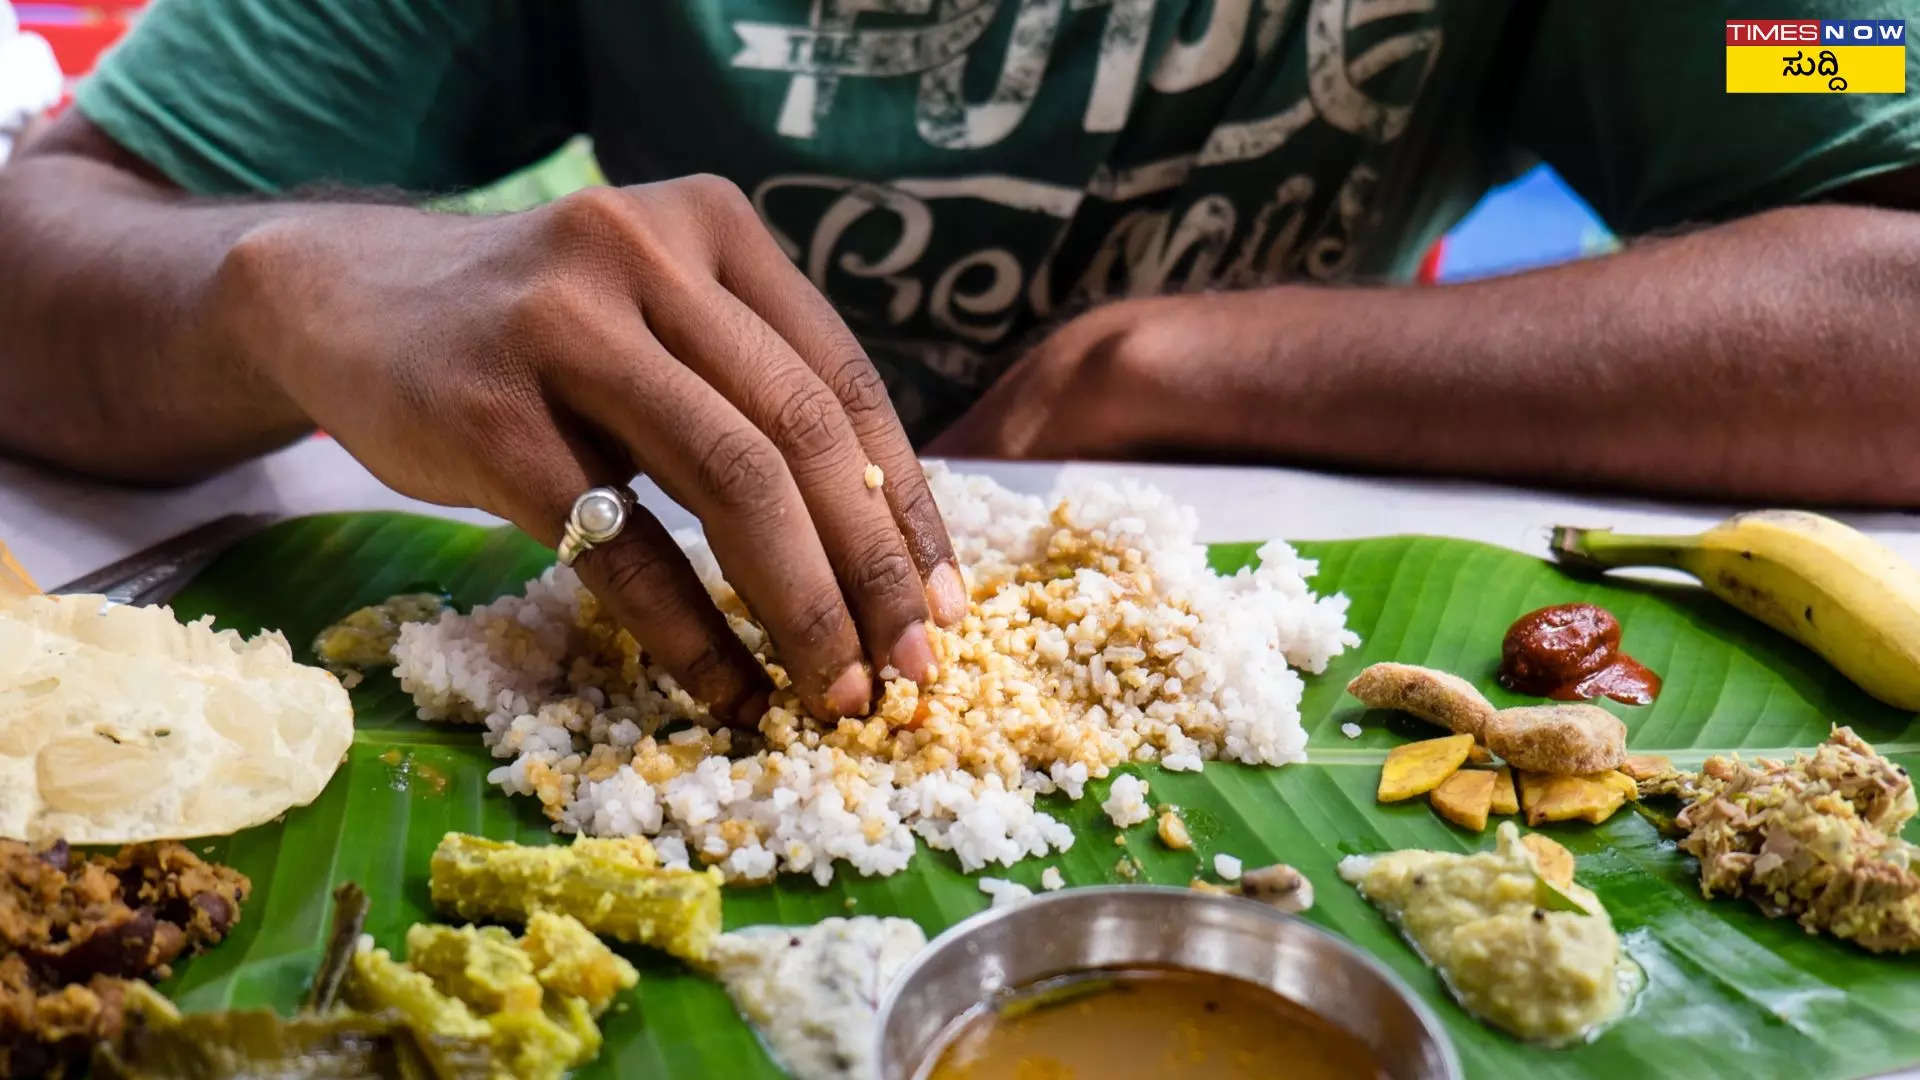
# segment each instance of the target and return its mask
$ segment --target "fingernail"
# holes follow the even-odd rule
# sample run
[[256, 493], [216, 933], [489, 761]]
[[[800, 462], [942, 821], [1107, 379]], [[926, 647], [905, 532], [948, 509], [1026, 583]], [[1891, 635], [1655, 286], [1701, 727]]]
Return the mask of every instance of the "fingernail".
[[870, 704], [872, 692], [872, 681], [865, 664], [856, 663], [848, 667], [833, 681], [826, 694], [827, 704], [838, 716], [863, 716]]
[[756, 691], [748, 696], [736, 710], [732, 726], [737, 729], [748, 730], [755, 730], [769, 708], [770, 695], [762, 691]]
[[890, 652], [890, 662], [903, 676], [921, 684], [929, 683], [938, 673], [938, 664], [933, 652], [930, 639], [924, 623], [916, 620], [900, 636]]
[[936, 622], [943, 626], [949, 626], [959, 621], [966, 614], [967, 598], [964, 583], [956, 567], [950, 562], [944, 562], [935, 568], [928, 578], [926, 590], [930, 611]]

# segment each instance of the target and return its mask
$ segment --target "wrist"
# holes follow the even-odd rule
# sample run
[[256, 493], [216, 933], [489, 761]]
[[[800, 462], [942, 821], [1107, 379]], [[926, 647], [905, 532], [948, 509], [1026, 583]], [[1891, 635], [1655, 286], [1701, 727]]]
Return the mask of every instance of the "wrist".
[[300, 352], [298, 331], [287, 321], [288, 298], [303, 294], [292, 274], [299, 224], [280, 212], [236, 230], [223, 248], [199, 298], [198, 339], [189, 345], [217, 358], [220, 368], [271, 415], [307, 420], [286, 377], [284, 358]]
[[1121, 445], [1137, 450], [1175, 448], [1201, 449], [1234, 437], [1255, 412], [1267, 412], [1265, 395], [1254, 396], [1256, 376], [1271, 366], [1284, 332], [1271, 323], [1269, 290], [1253, 292], [1176, 295], [1125, 301], [1100, 310], [1108, 318], [1104, 349], [1083, 379], [1091, 408], [1097, 408]]

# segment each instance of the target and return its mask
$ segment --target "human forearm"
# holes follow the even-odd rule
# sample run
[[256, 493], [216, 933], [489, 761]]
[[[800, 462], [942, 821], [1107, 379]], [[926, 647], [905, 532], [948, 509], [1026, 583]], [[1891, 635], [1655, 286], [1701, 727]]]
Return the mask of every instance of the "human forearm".
[[1158, 329], [1143, 320], [1126, 337], [1116, 369], [1125, 394], [1154, 406], [1125, 410], [1124, 441], [1134, 449], [1156, 448], [1748, 498], [1896, 504], [1920, 504], [1920, 429], [1910, 419], [1920, 393], [1920, 216], [1896, 211], [1830, 206], [1784, 210], [1633, 248], [1617, 255], [1499, 280], [1440, 288], [1271, 290], [1164, 300]]
[[170, 480], [193, 475], [286, 442], [311, 425], [260, 369], [255, 359], [229, 346], [213, 304], [220, 268], [235, 239], [291, 207], [267, 203], [196, 204], [105, 162], [59, 152], [38, 152], [0, 170], [0, 345], [0, 448], [90, 473], [132, 480]]

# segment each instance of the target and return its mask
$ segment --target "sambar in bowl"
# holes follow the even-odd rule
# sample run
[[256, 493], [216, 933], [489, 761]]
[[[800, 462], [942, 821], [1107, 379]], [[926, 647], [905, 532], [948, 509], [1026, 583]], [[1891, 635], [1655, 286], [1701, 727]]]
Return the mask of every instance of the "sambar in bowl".
[[1113, 886], [1067, 890], [978, 914], [943, 933], [895, 980], [881, 1006], [876, 1057], [881, 1080], [1063, 1080], [1080, 1077], [1103, 1080], [1261, 1077], [1459, 1080], [1458, 1056], [1436, 1018], [1386, 969], [1345, 942], [1304, 920], [1249, 900], [1166, 887]]

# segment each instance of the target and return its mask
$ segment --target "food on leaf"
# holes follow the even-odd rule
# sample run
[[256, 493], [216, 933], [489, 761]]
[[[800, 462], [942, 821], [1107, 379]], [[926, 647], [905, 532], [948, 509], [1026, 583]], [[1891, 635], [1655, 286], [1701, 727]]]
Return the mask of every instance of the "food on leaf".
[[1475, 743], [1470, 749], [1467, 761], [1467, 765], [1480, 766], [1492, 766], [1497, 759], [1481, 743]]
[[1583, 775], [1555, 775], [1522, 771], [1517, 774], [1520, 798], [1529, 825], [1535, 826], [1550, 822], [1582, 820], [1595, 824], [1602, 823], [1630, 799], [1637, 797], [1637, 786], [1622, 773], [1615, 771], [1600, 772]]
[[952, 626], [926, 626], [939, 671], [927, 685], [883, 677], [868, 715], [829, 722], [810, 715], [774, 641], [729, 582], [708, 543], [690, 531], [679, 540], [719, 611], [768, 671], [773, 690], [764, 716], [716, 718], [690, 696], [566, 567], [557, 567], [492, 602], [401, 628], [394, 674], [425, 720], [474, 725], [474, 738], [502, 760], [488, 781], [537, 801], [558, 831], [656, 837], [665, 866], [695, 860], [717, 867], [729, 882], [758, 884], [789, 873], [827, 884], [839, 873], [888, 876], [910, 868], [922, 847], [950, 852], [967, 874], [1067, 849], [1076, 835], [1049, 794], [1077, 801], [1126, 764], [1154, 761], [1190, 773], [1217, 759], [1267, 767], [1306, 760], [1307, 734], [1300, 717], [1301, 673], [1319, 672], [1359, 639], [1346, 629], [1346, 599], [1314, 594], [1308, 583], [1316, 565], [1279, 541], [1263, 545], [1240, 573], [1216, 575], [1189, 512], [1165, 491], [1068, 479], [1046, 502], [930, 464], [926, 480], [948, 519], [969, 606]]
[[1920, 707], [1920, 571], [1887, 547], [1851, 527], [1827, 517], [1802, 511], [1764, 510], [1735, 515], [1702, 534], [1686, 536], [1639, 536], [1565, 527], [1555, 528], [1551, 548], [1561, 562], [1586, 570], [1636, 566], [1669, 566], [1686, 570], [1722, 600], [1814, 650], [1866, 692], [1888, 704], [1912, 712]]
[[1826, 932], [1875, 952], [1913, 952], [1920, 946], [1920, 849], [1900, 837], [1917, 810], [1911, 776], [1843, 726], [1810, 755], [1798, 753], [1793, 761], [1745, 763], [1735, 758], [1709, 757], [1698, 777], [1696, 795], [1677, 817], [1677, 825], [1687, 832], [1679, 847], [1699, 860], [1703, 896], [1746, 896], [1769, 915], [1791, 917], [1809, 932]]
[[1637, 782], [1647, 781], [1674, 771], [1670, 758], [1660, 755], [1628, 755], [1620, 767], [1621, 771]]
[[569, 845], [524, 846], [460, 833], [445, 834], [430, 860], [430, 892], [437, 908], [469, 920], [493, 919], [524, 923], [535, 910], [546, 910], [575, 917], [595, 933], [626, 942], [652, 946], [691, 961], [703, 962], [720, 927], [722, 876], [716, 868], [701, 871], [661, 869], [651, 845], [642, 837], [608, 838], [581, 837]]
[[1175, 850], [1189, 850], [1192, 846], [1191, 836], [1177, 807], [1167, 806], [1161, 811], [1157, 823], [1157, 831], [1160, 839], [1169, 848]]
[[326, 1013], [335, 1007], [358, 945], [371, 904], [369, 898], [357, 883], [348, 881], [333, 891], [334, 908], [327, 946], [303, 1004], [303, 1009], [309, 1012]]
[[544, 989], [535, 978], [532, 958], [506, 929], [497, 926], [457, 927], [439, 924], [414, 924], [406, 934], [407, 966], [428, 976], [444, 992], [484, 1012], [538, 1009]]
[[343, 685], [350, 689], [359, 684], [366, 669], [393, 665], [392, 649], [402, 624], [431, 621], [446, 607], [445, 597], [431, 593], [406, 593], [393, 596], [382, 602], [355, 610], [318, 633], [312, 643], [312, 650], [321, 664], [341, 679]]
[[864, 917], [826, 919], [815, 925], [798, 927], [757, 926], [721, 935], [713, 945], [712, 965], [740, 1012], [754, 1025], [782, 1066], [798, 1080], [867, 1080], [878, 1072], [872, 1058], [877, 1007], [888, 985], [926, 943], [925, 935], [911, 919]]
[[1386, 1058], [1341, 1024], [1257, 982], [1208, 971], [1154, 967], [1068, 973], [998, 990], [935, 1037], [928, 1054], [931, 1066], [915, 1074], [916, 1080], [1246, 1080], [1371, 1080], [1392, 1075]]
[[1512, 767], [1503, 765], [1495, 773], [1496, 778], [1490, 808], [1491, 814], [1508, 815], [1518, 813], [1520, 808], [1514, 780], [1514, 773]]
[[1404, 800], [1429, 792], [1462, 767], [1473, 743], [1472, 735], [1462, 734], [1403, 744], [1391, 750], [1384, 761], [1377, 792], [1377, 800], [1384, 803]]
[[287, 1020], [266, 1009], [181, 1015], [173, 1005], [141, 983], [128, 983], [124, 1030], [104, 1036], [95, 1048], [95, 1075], [130, 1080], [250, 1080], [267, 1077], [295, 1080], [376, 1077], [404, 1080], [555, 1080], [598, 1055], [603, 1040], [594, 1019], [616, 991], [636, 985], [637, 972], [575, 919], [549, 912], [536, 912], [523, 939], [499, 927], [413, 925], [406, 934], [408, 959], [401, 962], [360, 933], [369, 907], [364, 892], [350, 882], [336, 890], [332, 932], [313, 985], [299, 1014]]
[[94, 1045], [93, 1075], [100, 1080], [290, 1080], [498, 1080], [500, 1075], [490, 1045], [485, 1040], [425, 1036], [394, 1015], [371, 1016], [343, 1009], [323, 1013], [304, 1011], [289, 1020], [266, 1008], [182, 1015], [164, 998], [143, 984], [134, 984], [128, 998], [128, 1022], [120, 1038]]
[[1497, 777], [1492, 771], [1463, 769], [1454, 773], [1431, 791], [1430, 800], [1436, 811], [1448, 820], [1462, 827], [1478, 832], [1485, 829], [1492, 803]]
[[1626, 727], [1620, 719], [1600, 707], [1583, 704], [1567, 704], [1501, 709], [1487, 724], [1482, 735], [1488, 748], [1519, 770], [1565, 775], [1590, 773], [1619, 768], [1626, 758]]
[[1620, 650], [1621, 627], [1611, 612], [1590, 603], [1573, 603], [1545, 607], [1522, 616], [1512, 624], [1503, 639], [1498, 677], [1502, 686], [1517, 692], [1570, 701], [1606, 696], [1629, 705], [1651, 704], [1661, 687], [1660, 677]]
[[1636, 969], [1621, 953], [1619, 939], [1604, 908], [1592, 893], [1571, 881], [1556, 890], [1550, 908], [1538, 904], [1545, 875], [1512, 821], [1498, 825], [1494, 850], [1465, 855], [1414, 849], [1348, 857], [1340, 862], [1340, 874], [1397, 926], [1465, 1008], [1488, 1023], [1525, 1040], [1558, 1047], [1582, 1040], [1621, 1014], [1629, 1000]]
[[1314, 902], [1314, 891], [1311, 881], [1294, 867], [1281, 862], [1245, 871], [1238, 882], [1240, 895], [1291, 913], [1301, 913], [1310, 909]]
[[1347, 685], [1347, 691], [1369, 707], [1405, 712], [1449, 730], [1478, 738], [1484, 725], [1496, 711], [1493, 705], [1462, 677], [1436, 669], [1397, 663], [1375, 663], [1362, 671]]
[[638, 973], [630, 962], [611, 951], [579, 919], [546, 911], [536, 911], [528, 918], [520, 945], [532, 959], [535, 978], [544, 988], [583, 999], [595, 1017], [604, 1012], [617, 992], [637, 986]]
[[367, 945], [355, 951], [343, 989], [343, 999], [351, 1009], [366, 1013], [392, 1012], [421, 1033], [464, 1039], [488, 1040], [492, 1035], [491, 1029], [469, 1009], [465, 1002], [440, 990], [428, 974], [414, 969], [391, 956], [387, 950]]
[[1556, 840], [1536, 832], [1530, 832], [1521, 836], [1521, 841], [1532, 856], [1542, 878], [1562, 890], [1573, 883], [1575, 860], [1571, 852]]
[[352, 737], [352, 712], [347, 693], [328, 672], [294, 663], [284, 637], [273, 631], [245, 640], [232, 631], [215, 631], [208, 617], [183, 626], [168, 608], [115, 605], [98, 596], [29, 596], [0, 604], [0, 836], [32, 840], [61, 837], [73, 843], [102, 844], [226, 834], [266, 821], [317, 796], [342, 761]]
[[121, 1029], [128, 994], [140, 979], [168, 977], [173, 962], [218, 944], [238, 921], [251, 882], [232, 869], [205, 861], [175, 841], [130, 845], [111, 856], [76, 852], [62, 840], [40, 847], [0, 839], [0, 1077], [45, 1075], [84, 1055], [91, 1041], [116, 1037]]

